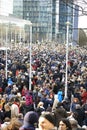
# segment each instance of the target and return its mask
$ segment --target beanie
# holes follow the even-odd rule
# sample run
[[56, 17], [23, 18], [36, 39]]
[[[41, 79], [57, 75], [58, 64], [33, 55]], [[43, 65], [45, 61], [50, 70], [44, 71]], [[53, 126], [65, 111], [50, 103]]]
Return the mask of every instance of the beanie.
[[37, 113], [33, 111], [30, 111], [26, 113], [24, 117], [24, 123], [25, 125], [28, 124], [26, 125], [31, 124], [33, 125], [38, 122], [38, 114]]
[[46, 119], [55, 126], [55, 119], [54, 115], [50, 112], [46, 112], [42, 113], [43, 114], [39, 117], [44, 117]]

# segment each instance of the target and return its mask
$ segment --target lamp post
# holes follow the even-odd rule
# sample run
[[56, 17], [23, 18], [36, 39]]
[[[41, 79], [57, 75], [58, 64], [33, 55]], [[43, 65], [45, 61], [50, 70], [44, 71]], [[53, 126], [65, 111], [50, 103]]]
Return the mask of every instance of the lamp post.
[[22, 28], [23, 28], [25, 23], [22, 23], [20, 22], [15, 25], [19, 27], [19, 46], [23, 47], [22, 46], [22, 40], [21, 42], [22, 38]]
[[66, 41], [66, 67], [65, 80], [65, 94], [64, 98], [66, 99], [68, 96], [67, 95], [68, 83], [67, 84], [68, 78], [68, 49], [69, 37], [69, 28], [70, 22], [66, 22], [67, 28]]
[[2, 21], [0, 21], [1, 27], [1, 32], [0, 33], [1, 37], [0, 35], [1, 43], [1, 47], [3, 42], [2, 37]]
[[15, 49], [16, 47], [16, 41], [17, 41], [16, 37], [17, 33], [15, 28]]
[[7, 78], [7, 69], [8, 71], [7, 64], [7, 49], [8, 51], [7, 47], [8, 35], [8, 25], [6, 25], [6, 80]]
[[30, 26], [30, 44], [29, 48], [30, 52], [30, 64], [29, 77], [29, 90], [31, 90], [31, 79], [32, 67], [31, 65], [32, 61], [32, 23]]

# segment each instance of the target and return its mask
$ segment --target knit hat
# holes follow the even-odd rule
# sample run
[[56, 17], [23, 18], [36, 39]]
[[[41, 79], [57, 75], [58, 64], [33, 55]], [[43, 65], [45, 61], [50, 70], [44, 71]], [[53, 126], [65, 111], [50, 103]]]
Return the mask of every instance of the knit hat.
[[48, 120], [48, 121], [54, 125], [55, 125], [55, 121], [54, 114], [53, 114], [50, 112], [43, 112], [41, 116], [39, 117], [42, 117]]
[[24, 117], [24, 125], [27, 125], [32, 124], [33, 125], [38, 122], [38, 114], [37, 113], [33, 111], [30, 111], [26, 113]]

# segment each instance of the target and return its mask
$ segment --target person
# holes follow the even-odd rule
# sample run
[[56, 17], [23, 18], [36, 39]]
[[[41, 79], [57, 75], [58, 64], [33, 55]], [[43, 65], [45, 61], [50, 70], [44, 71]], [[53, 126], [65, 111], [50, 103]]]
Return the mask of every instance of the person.
[[3, 120], [5, 121], [1, 124], [1, 130], [4, 130], [6, 128], [4, 127], [8, 127], [6, 126], [10, 124], [10, 119], [11, 118], [7, 117]]
[[74, 96], [72, 103], [71, 101], [70, 110], [72, 112], [76, 112], [76, 107], [79, 103], [80, 105], [79, 100], [79, 99], [75, 97]]
[[39, 117], [44, 110], [45, 112], [45, 108], [43, 107], [44, 103], [40, 101], [37, 106], [36, 111], [38, 114]]
[[57, 106], [52, 112], [54, 113], [56, 120], [56, 126], [58, 126], [60, 119], [65, 118], [67, 118], [68, 115], [67, 112], [63, 107], [61, 102], [58, 102]]
[[22, 123], [16, 118], [12, 118], [9, 124], [5, 126], [6, 127], [2, 129], [4, 130], [19, 130], [19, 129], [22, 125]]
[[74, 118], [79, 122], [77, 123], [81, 126], [85, 123], [83, 123], [85, 115], [85, 113], [83, 109], [82, 111], [82, 107], [79, 103], [77, 106], [76, 104], [76, 109], [74, 113], [72, 114], [74, 114]]
[[9, 104], [8, 103], [4, 105], [4, 119], [7, 117], [11, 119], [11, 109]]
[[16, 97], [17, 98], [13, 98], [10, 100], [11, 106], [11, 118], [17, 117], [20, 112], [20, 100]]
[[82, 109], [84, 112], [85, 113], [84, 118], [83, 125], [86, 125], [87, 127], [87, 101], [86, 99], [86, 103], [82, 105]]
[[82, 104], [85, 104], [87, 99], [87, 92], [86, 88], [83, 88], [83, 92], [81, 94], [81, 98]]
[[23, 117], [24, 119], [23, 114], [24, 113], [19, 113], [17, 119], [21, 122], [23, 123]]
[[62, 89], [59, 89], [58, 94], [57, 92], [58, 98], [58, 102], [62, 102], [63, 98], [63, 93]]
[[57, 130], [72, 130], [71, 124], [67, 118], [62, 118], [59, 122], [59, 129]]
[[43, 112], [39, 118], [39, 124], [38, 122], [39, 130], [51, 130], [55, 129], [55, 119], [54, 115], [50, 112]]
[[28, 90], [26, 86], [24, 85], [22, 89], [22, 93], [21, 91], [23, 97], [24, 96], [26, 95]]
[[72, 129], [73, 130], [84, 130], [82, 128], [78, 123], [78, 121], [72, 118], [70, 119], [69, 119]]
[[38, 114], [37, 113], [33, 111], [30, 111], [26, 113], [24, 117], [24, 121], [22, 127], [21, 126], [19, 130], [35, 130], [35, 127], [37, 127], [38, 119]]
[[24, 113], [25, 114], [29, 111], [34, 111], [34, 104], [33, 99], [33, 95], [32, 91], [28, 91], [26, 95], [25, 96], [25, 100]]

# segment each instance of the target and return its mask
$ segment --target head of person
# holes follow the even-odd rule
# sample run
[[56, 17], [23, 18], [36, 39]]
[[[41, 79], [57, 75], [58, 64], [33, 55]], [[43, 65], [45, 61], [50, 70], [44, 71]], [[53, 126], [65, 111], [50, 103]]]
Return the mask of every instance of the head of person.
[[38, 106], [38, 108], [42, 106], [43, 108], [44, 103], [40, 101], [38, 104], [37, 108]]
[[74, 103], [78, 103], [79, 101], [79, 99], [75, 97], [74, 97], [73, 101]]
[[62, 118], [59, 122], [59, 130], [72, 130], [70, 121], [66, 118]]
[[77, 129], [78, 128], [78, 124], [77, 120], [73, 119], [69, 119], [72, 129], [73, 130]]
[[20, 101], [17, 96], [15, 99], [14, 97], [14, 103], [18, 104], [19, 105], [20, 105]]
[[55, 119], [54, 115], [50, 112], [43, 112], [39, 118], [39, 124], [38, 122], [39, 130], [50, 130], [55, 129]]
[[10, 111], [11, 109], [9, 104], [5, 104], [4, 107], [5, 111]]
[[19, 130], [19, 129], [22, 125], [22, 123], [16, 118], [12, 118], [10, 122], [4, 129], [5, 130]]
[[67, 118], [68, 115], [66, 111], [63, 107], [58, 107], [60, 108], [56, 108], [53, 112], [55, 116], [56, 120], [56, 125], [58, 128], [59, 122], [62, 118]]
[[24, 117], [24, 128], [26, 126], [27, 127], [31, 125], [34, 127], [38, 124], [38, 114], [37, 113], [33, 111], [30, 111], [26, 113]]

